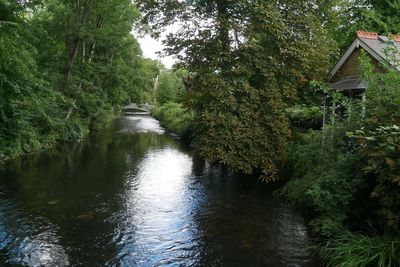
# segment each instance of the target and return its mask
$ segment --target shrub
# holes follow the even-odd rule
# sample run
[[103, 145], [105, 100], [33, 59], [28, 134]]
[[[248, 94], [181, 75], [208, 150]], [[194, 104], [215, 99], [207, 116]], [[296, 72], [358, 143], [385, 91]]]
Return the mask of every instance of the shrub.
[[304, 128], [320, 129], [322, 127], [323, 121], [322, 123], [323, 117], [323, 111], [321, 107], [315, 106], [300, 105], [296, 105], [291, 107], [286, 110], [288, 114], [293, 126], [295, 127]]
[[[325, 127], [320, 131], [311, 131], [298, 137], [293, 146], [289, 165], [292, 179], [281, 191], [291, 201], [313, 211], [311, 223], [314, 231], [326, 237], [327, 244], [321, 248], [321, 254], [327, 261], [327, 266], [400, 266], [400, 240], [399, 235], [400, 215], [400, 114], [400, 97], [399, 92], [400, 76], [397, 71], [389, 68], [386, 73], [373, 73], [371, 65], [362, 60], [365, 65], [364, 75], [368, 85], [366, 103], [353, 103], [349, 98], [345, 99], [338, 93], [330, 94], [331, 98], [344, 112], [331, 117], [331, 125]], [[378, 234], [357, 234], [366, 229], [366, 224]]]
[[345, 140], [335, 143], [337, 135], [344, 134], [342, 130], [325, 128], [324, 131], [310, 131], [304, 134], [298, 135], [298, 140], [292, 147], [288, 166], [289, 164], [292, 179], [287, 184], [281, 191], [289, 200], [308, 211], [312, 211], [313, 217], [310, 224], [315, 232], [328, 237], [336, 234], [339, 228], [348, 218], [357, 192], [364, 185], [361, 176], [354, 175], [359, 164], [359, 159], [349, 148], [346, 153], [342, 153], [342, 144], [346, 142]]
[[385, 224], [397, 230], [400, 224], [400, 137], [400, 127], [394, 125], [389, 127], [382, 126], [375, 130], [367, 133], [363, 131], [357, 131], [358, 136], [355, 136], [361, 144], [360, 155], [366, 164], [362, 170], [372, 187], [371, 197], [379, 202], [379, 210], [376, 212], [387, 221], [380, 224]]

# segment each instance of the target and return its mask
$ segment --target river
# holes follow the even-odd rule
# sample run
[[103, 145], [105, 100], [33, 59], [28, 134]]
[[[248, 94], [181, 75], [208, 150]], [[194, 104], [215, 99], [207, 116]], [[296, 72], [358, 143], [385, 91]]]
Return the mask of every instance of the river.
[[212, 166], [195, 157], [178, 139], [166, 133], [153, 117], [141, 115], [119, 117], [110, 129], [93, 134], [85, 142], [62, 145], [22, 159], [10, 161], [0, 166], [0, 266], [197, 266], [315, 266], [313, 256], [309, 249], [311, 243], [304, 220], [296, 211], [282, 201], [272, 197], [272, 188], [252, 177], [240, 175], [216, 166]]

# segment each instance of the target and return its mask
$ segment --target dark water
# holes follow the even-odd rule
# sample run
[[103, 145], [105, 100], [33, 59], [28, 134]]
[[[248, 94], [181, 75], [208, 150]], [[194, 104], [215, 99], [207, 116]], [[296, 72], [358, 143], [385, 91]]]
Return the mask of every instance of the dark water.
[[166, 135], [156, 120], [146, 116], [132, 116], [118, 119], [112, 129], [96, 134], [83, 143], [70, 145], [41, 153], [23, 160], [14, 161], [0, 167], [0, 265], [25, 266], [313, 266], [312, 255], [307, 249], [310, 243], [303, 219], [292, 209], [280, 201], [272, 198], [271, 190], [256, 180], [214, 167], [194, 158], [175, 138]]

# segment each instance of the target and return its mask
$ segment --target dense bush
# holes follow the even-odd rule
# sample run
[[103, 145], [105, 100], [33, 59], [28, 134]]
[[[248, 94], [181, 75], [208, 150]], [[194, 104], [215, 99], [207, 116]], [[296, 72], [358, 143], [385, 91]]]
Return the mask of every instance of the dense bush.
[[69, 104], [69, 100], [56, 90], [41, 77], [35, 59], [37, 53], [35, 47], [31, 45], [29, 41], [30, 33], [27, 27], [27, 23], [22, 17], [23, 7], [16, 3], [1, 1], [0, 6], [1, 11], [0, 24], [0, 115], [0, 160], [6, 157], [12, 157], [33, 151], [44, 145], [52, 145], [63, 132], [64, 127], [75, 128], [73, 120], [62, 124], [63, 113], [59, 114], [61, 109]]
[[[290, 155], [289, 162], [290, 170], [292, 178], [282, 191], [291, 201], [311, 212], [314, 216], [310, 223], [314, 231], [328, 237], [334, 236], [342, 225], [347, 221], [352, 214], [352, 211], [357, 192], [364, 187], [363, 181], [361, 175], [358, 175], [360, 166], [360, 158], [350, 151], [350, 139], [344, 140], [339, 139], [339, 136], [345, 136], [345, 130], [338, 128], [328, 127], [321, 131], [316, 131], [312, 130], [306, 133], [297, 135], [297, 141], [292, 148]], [[349, 149], [347, 151], [343, 151], [346, 141]], [[354, 218], [351, 218], [353, 224], [355, 225]], [[363, 223], [363, 220], [356, 223]]]

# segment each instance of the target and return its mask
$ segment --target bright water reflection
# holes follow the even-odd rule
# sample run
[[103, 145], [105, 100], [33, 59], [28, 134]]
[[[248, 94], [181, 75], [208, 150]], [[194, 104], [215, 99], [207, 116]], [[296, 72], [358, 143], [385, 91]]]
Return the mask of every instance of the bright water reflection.
[[170, 147], [162, 149], [150, 150], [138, 164], [138, 171], [134, 174], [128, 173], [127, 180], [125, 202], [126, 206], [123, 223], [120, 227], [122, 233], [118, 233], [117, 238], [120, 249], [117, 259], [122, 265], [129, 266], [136, 264], [150, 266], [175, 263], [185, 264], [192, 260], [187, 255], [181, 253], [197, 244], [194, 239], [197, 235], [191, 215], [196, 207], [196, 201], [192, 201], [188, 186], [192, 168], [192, 160], [188, 155]]
[[164, 134], [165, 132], [163, 128], [160, 125], [157, 120], [151, 117], [147, 117], [144, 119], [142, 119], [146, 116], [129, 116], [125, 117], [125, 122], [122, 126], [120, 130], [117, 132], [122, 133], [149, 133]]
[[26, 266], [313, 266], [313, 260], [306, 248], [310, 245], [308, 235], [302, 218], [286, 205], [271, 197], [271, 190], [252, 177], [244, 177], [195, 159], [177, 140], [166, 135], [156, 120], [147, 116], [130, 116], [116, 120], [114, 128], [93, 136], [84, 143], [48, 151], [24, 160], [11, 162], [0, 168], [0, 265], [15, 264]]

